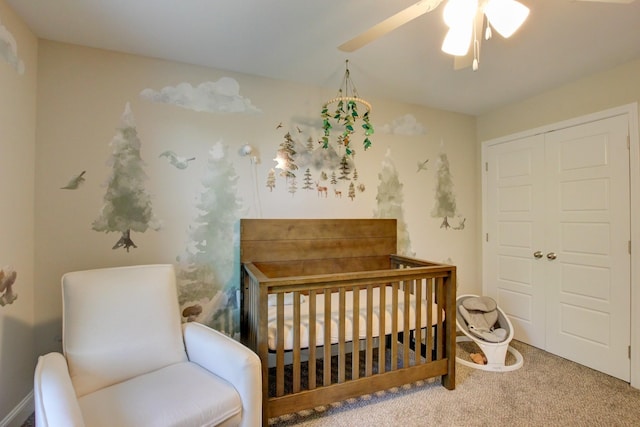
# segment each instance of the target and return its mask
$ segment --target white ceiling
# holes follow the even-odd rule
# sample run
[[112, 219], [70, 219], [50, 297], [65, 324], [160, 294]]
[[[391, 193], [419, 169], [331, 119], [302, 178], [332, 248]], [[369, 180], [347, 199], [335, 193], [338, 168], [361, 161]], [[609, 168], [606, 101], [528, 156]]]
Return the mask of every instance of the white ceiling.
[[347, 58], [353, 81], [362, 97], [380, 97], [470, 114], [480, 114], [551, 88], [640, 57], [640, 0], [629, 4], [612, 4], [566, 0], [519, 0], [531, 9], [529, 18], [518, 32], [507, 41], [495, 33], [491, 41], [483, 41], [479, 71], [468, 69], [454, 71], [452, 58], [439, 50], [447, 28], [442, 19], [442, 6], [350, 54], [339, 51], [336, 47], [375, 24], [418, 1], [415, 0], [138, 0], [5, 0], [38, 36], [45, 39], [172, 60], [335, 89], [341, 84]]

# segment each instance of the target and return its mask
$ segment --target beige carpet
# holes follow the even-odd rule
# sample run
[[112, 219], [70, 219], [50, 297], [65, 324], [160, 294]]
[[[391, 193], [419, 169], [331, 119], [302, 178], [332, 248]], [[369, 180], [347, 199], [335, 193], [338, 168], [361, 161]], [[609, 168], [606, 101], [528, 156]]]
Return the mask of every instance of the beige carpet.
[[[457, 363], [456, 390], [450, 391], [441, 386], [439, 380], [425, 381], [394, 389], [270, 420], [271, 427], [298, 426], [423, 426], [640, 426], [640, 390], [632, 389], [627, 383], [524, 344], [515, 341], [511, 343], [524, 357], [524, 366], [516, 371], [499, 373], [480, 371]], [[469, 351], [475, 351], [468, 343], [460, 343], [457, 348], [460, 354], [467, 358]]]

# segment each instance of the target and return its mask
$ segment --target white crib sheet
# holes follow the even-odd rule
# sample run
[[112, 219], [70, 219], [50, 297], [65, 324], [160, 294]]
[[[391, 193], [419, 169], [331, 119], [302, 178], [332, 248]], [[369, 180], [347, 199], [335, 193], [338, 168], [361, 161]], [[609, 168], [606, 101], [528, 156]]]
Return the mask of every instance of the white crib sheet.
[[[309, 297], [301, 297], [300, 318], [300, 348], [309, 348]], [[316, 346], [324, 346], [324, 294], [316, 294]], [[293, 304], [284, 304], [284, 350], [293, 350]], [[345, 294], [345, 342], [353, 341], [353, 292], [348, 290]], [[339, 293], [335, 292], [331, 294], [331, 344], [337, 343], [339, 334]], [[268, 345], [270, 350], [276, 350], [277, 334], [276, 317], [278, 308], [274, 305], [268, 305]], [[366, 320], [367, 312], [367, 291], [363, 289], [360, 293], [359, 302], [359, 339], [366, 338], [367, 324]], [[372, 337], [380, 337], [379, 311], [379, 288], [373, 288], [373, 306]], [[391, 333], [392, 299], [392, 288], [387, 285], [385, 295], [385, 328], [384, 335]], [[397, 321], [397, 330], [402, 333], [404, 326], [404, 292], [398, 289]], [[410, 294], [409, 312], [410, 330], [415, 329], [415, 304], [415, 296]], [[427, 326], [427, 314], [426, 301], [421, 299], [421, 327]], [[437, 305], [432, 303], [432, 314], [431, 325], [437, 325]], [[444, 320], [444, 311], [441, 318]], [[292, 302], [289, 298], [286, 302]]]

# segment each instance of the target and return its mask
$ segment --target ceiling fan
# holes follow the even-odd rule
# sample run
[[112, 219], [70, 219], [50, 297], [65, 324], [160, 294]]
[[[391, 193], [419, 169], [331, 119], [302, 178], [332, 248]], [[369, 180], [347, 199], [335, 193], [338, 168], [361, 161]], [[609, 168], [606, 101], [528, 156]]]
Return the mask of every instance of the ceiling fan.
[[[447, 0], [443, 13], [444, 20], [449, 29], [442, 46], [443, 51], [454, 56], [454, 70], [472, 66], [473, 70], [477, 70], [478, 66], [480, 44], [482, 37], [478, 37], [478, 33], [485, 29], [485, 39], [490, 39], [493, 28], [505, 38], [510, 37], [521, 25], [528, 16], [529, 10], [526, 6], [515, 0]], [[421, 0], [375, 25], [359, 35], [338, 47], [341, 51], [352, 52], [409, 22], [437, 8], [445, 0]], [[574, 1], [583, 1], [627, 4], [636, 0], [570, 0]], [[469, 49], [472, 44], [474, 49]], [[485, 16], [487, 22], [485, 27]]]

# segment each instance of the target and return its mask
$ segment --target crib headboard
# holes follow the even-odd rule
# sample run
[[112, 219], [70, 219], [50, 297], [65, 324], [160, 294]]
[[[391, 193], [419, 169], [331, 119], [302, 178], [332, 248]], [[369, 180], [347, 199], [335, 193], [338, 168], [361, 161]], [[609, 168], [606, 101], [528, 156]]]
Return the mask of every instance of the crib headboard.
[[240, 219], [240, 259], [242, 263], [252, 262], [268, 277], [276, 277], [353, 272], [386, 269], [390, 268], [389, 256], [397, 252], [397, 227], [395, 219]]

